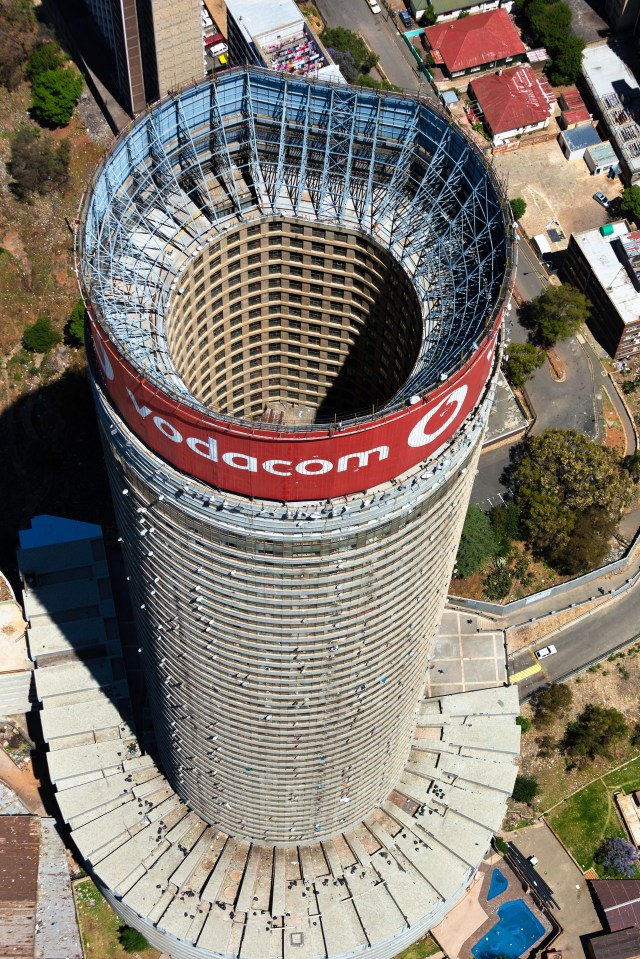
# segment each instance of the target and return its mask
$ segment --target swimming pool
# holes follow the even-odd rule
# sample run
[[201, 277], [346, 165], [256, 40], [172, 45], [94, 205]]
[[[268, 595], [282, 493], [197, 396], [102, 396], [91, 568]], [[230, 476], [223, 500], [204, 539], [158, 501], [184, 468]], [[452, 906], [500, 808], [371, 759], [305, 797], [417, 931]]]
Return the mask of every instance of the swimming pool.
[[505, 891], [509, 884], [507, 879], [501, 871], [497, 867], [493, 871], [491, 878], [488, 892], [486, 897], [488, 901], [496, 897]]
[[499, 956], [508, 959], [516, 959], [526, 953], [537, 940], [541, 938], [545, 931], [543, 926], [522, 899], [505, 902], [498, 910], [499, 921], [475, 945], [471, 951], [475, 959], [494, 959]]

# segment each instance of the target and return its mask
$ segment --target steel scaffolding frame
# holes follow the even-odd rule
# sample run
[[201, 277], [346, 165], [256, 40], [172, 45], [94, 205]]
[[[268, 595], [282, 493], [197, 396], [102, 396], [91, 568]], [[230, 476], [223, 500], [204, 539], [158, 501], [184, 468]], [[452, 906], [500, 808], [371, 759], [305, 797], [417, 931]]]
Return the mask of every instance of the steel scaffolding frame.
[[[411, 277], [420, 301], [424, 323], [423, 349], [407, 384], [385, 407], [386, 412], [400, 407], [407, 395], [420, 394], [447, 378], [474, 352], [507, 297], [515, 241], [502, 185], [476, 146], [437, 109], [409, 97], [284, 77], [252, 67], [225, 72], [216, 85], [203, 81], [157, 103], [129, 127], [98, 169], [84, 199], [77, 239], [77, 260], [85, 291], [99, 321], [137, 370], [181, 401], [203, 410], [182, 382], [167, 349], [165, 321], [172, 297], [179, 295], [181, 272], [206, 243], [250, 218], [278, 215], [344, 226], [362, 232], [390, 251]], [[370, 416], [354, 410], [344, 425]]]

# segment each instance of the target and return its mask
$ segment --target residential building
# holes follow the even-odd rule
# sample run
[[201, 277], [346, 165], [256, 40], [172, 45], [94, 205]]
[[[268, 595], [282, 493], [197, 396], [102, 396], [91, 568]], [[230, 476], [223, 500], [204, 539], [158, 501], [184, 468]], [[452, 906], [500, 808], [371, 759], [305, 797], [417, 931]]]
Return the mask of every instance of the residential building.
[[493, 140], [494, 145], [501, 145], [523, 134], [546, 128], [554, 111], [555, 97], [545, 80], [537, 76], [527, 63], [517, 67], [474, 79], [469, 86], [470, 95], [477, 105], [477, 110]]
[[457, 20], [452, 23], [440, 23], [426, 29], [424, 35], [436, 66], [440, 66], [450, 79], [481, 71], [522, 62], [526, 57], [526, 49], [506, 10], [501, 8]]
[[584, 153], [584, 159], [592, 175], [596, 175], [604, 173], [617, 172], [619, 168], [619, 161], [617, 155], [608, 141], [606, 141], [587, 148]]
[[585, 48], [583, 59], [583, 76], [593, 112], [599, 117], [610, 142], [620, 160], [620, 172], [627, 186], [640, 180], [640, 88], [636, 79], [627, 65], [609, 44], [599, 44]]
[[640, 352], [640, 233], [631, 231], [624, 220], [600, 228], [571, 236], [563, 266], [564, 278], [587, 295], [594, 307], [588, 321], [589, 328], [602, 347], [615, 359], [623, 360]]
[[274, 0], [268, 3], [263, 0], [227, 0], [227, 22], [230, 63], [237, 65], [250, 64], [267, 68], [287, 76], [298, 76], [344, 82], [342, 75], [293, 0]]
[[587, 149], [601, 143], [601, 140], [595, 128], [590, 124], [582, 124], [573, 128], [564, 130], [559, 135], [558, 142], [566, 159], [569, 160], [582, 159]]
[[445, 20], [456, 19], [460, 13], [474, 14], [481, 13], [503, 7], [509, 12], [513, 5], [513, 0], [485, 0], [485, 2], [478, 2], [478, 0], [409, 0], [409, 5], [415, 21], [420, 22], [429, 6], [433, 8], [438, 22]]

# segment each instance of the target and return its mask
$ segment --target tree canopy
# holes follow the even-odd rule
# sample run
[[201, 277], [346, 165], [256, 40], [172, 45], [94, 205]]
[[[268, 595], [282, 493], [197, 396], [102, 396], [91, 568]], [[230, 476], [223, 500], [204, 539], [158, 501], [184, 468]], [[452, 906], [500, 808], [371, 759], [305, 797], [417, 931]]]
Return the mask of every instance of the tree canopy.
[[508, 348], [508, 352], [503, 362], [504, 371], [508, 381], [513, 388], [518, 389], [522, 387], [526, 381], [530, 379], [536, 369], [543, 365], [545, 359], [545, 355], [543, 350], [531, 343], [511, 343]]
[[543, 725], [548, 725], [557, 715], [566, 711], [570, 706], [573, 700], [573, 695], [569, 686], [561, 683], [559, 684], [552, 684], [539, 691], [535, 696], [533, 703], [536, 721]]
[[602, 866], [606, 878], [631, 878], [635, 875], [637, 864], [637, 849], [633, 844], [622, 838], [606, 838], [595, 853], [595, 862]]
[[354, 62], [357, 74], [366, 74], [377, 64], [379, 57], [368, 48], [360, 35], [343, 27], [326, 28], [320, 37], [325, 46], [334, 50], [350, 54]]
[[522, 775], [518, 775], [516, 778], [513, 791], [513, 799], [518, 802], [531, 803], [539, 791], [539, 784], [535, 778]]
[[526, 201], [521, 197], [511, 198], [509, 202], [514, 219], [518, 220], [522, 218], [526, 211]]
[[531, 31], [548, 51], [550, 58], [546, 71], [551, 82], [556, 85], [576, 82], [581, 72], [583, 52], [585, 44], [583, 39], [572, 34], [572, 15], [570, 7], [561, 0], [523, 0], [519, 4]]
[[565, 283], [560, 286], [550, 286], [540, 295], [533, 300], [531, 306], [531, 314], [536, 327], [536, 337], [543, 346], [552, 346], [557, 341], [565, 340], [577, 332], [580, 327], [589, 317], [592, 305], [586, 296], [570, 284]]
[[563, 746], [566, 752], [573, 757], [593, 759], [597, 756], [609, 756], [611, 747], [626, 736], [628, 729], [626, 720], [623, 714], [613, 707], [604, 707], [588, 704], [578, 718], [567, 725], [563, 742]]
[[27, 326], [24, 330], [22, 340], [24, 348], [30, 352], [44, 353], [46, 352], [61, 341], [61, 337], [48, 317], [40, 317], [34, 323]]
[[464, 577], [472, 575], [480, 568], [487, 558], [493, 555], [496, 549], [496, 541], [488, 515], [478, 505], [471, 505], [468, 510], [465, 519], [456, 561], [457, 575]]
[[79, 298], [72, 309], [64, 331], [67, 342], [75, 346], [82, 346], [84, 342], [84, 331], [85, 309], [83, 300]]
[[37, 120], [44, 125], [55, 127], [68, 125], [83, 88], [83, 78], [73, 66], [68, 68], [48, 70], [36, 76], [33, 83], [32, 92], [32, 113]]
[[43, 195], [53, 189], [63, 188], [68, 181], [69, 158], [69, 145], [65, 140], [56, 145], [48, 133], [43, 135], [37, 127], [25, 125], [18, 129], [11, 142], [11, 153], [9, 168], [13, 181], [11, 185], [12, 192], [21, 200], [36, 192]]
[[620, 209], [623, 215], [629, 219], [633, 220], [636, 224], [640, 224], [640, 186], [633, 185], [624, 189], [620, 198]]
[[576, 430], [559, 430], [553, 429], [527, 439], [520, 459], [513, 469], [514, 500], [519, 509], [526, 538], [533, 551], [559, 570], [574, 573], [598, 566], [606, 551], [613, 524], [618, 521], [632, 494], [632, 481], [614, 450], [598, 445]]
[[26, 69], [27, 76], [33, 82], [42, 74], [48, 71], [61, 68], [64, 64], [64, 57], [60, 48], [55, 42], [49, 41], [36, 46], [31, 52], [27, 60]]

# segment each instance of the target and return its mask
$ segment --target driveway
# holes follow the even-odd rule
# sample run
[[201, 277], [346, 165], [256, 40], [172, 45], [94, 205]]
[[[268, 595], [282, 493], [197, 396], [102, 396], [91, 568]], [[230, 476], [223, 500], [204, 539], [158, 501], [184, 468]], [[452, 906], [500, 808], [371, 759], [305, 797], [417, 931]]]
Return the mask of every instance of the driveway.
[[592, 936], [601, 931], [602, 927], [593, 905], [587, 883], [582, 873], [545, 822], [507, 834], [507, 839], [512, 842], [525, 857], [535, 855], [539, 861], [536, 869], [552, 889], [559, 909], [553, 913], [563, 929], [553, 946], [563, 953], [563, 959], [584, 959], [584, 944]]

